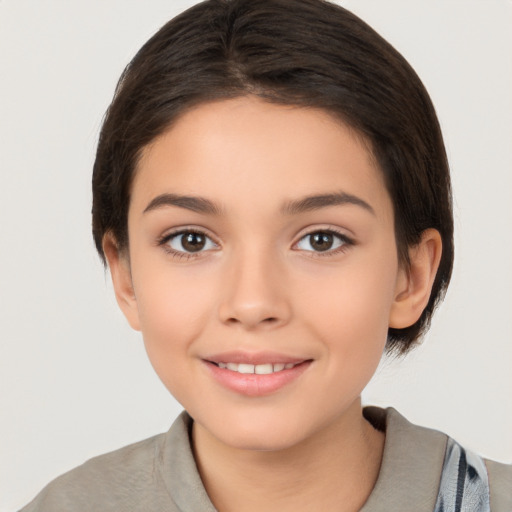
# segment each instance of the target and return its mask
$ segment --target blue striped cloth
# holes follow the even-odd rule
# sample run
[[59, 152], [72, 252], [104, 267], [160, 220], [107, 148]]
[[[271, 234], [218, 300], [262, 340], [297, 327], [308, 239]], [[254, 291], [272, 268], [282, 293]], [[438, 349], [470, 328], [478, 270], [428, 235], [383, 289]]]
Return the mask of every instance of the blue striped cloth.
[[434, 512], [490, 512], [490, 500], [488, 476], [484, 461], [477, 455], [463, 448], [449, 437], [447, 445], [440, 484], [439, 492]]

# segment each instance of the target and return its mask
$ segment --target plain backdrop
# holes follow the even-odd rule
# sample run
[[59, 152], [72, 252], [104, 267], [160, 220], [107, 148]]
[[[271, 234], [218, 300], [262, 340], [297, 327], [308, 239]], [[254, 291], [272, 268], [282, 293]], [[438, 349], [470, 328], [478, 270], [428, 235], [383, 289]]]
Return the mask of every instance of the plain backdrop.
[[[108, 279], [94, 251], [90, 231], [90, 174], [101, 120], [122, 69], [142, 43], [170, 18], [195, 2], [188, 0], [59, 0], [0, 0], [0, 511], [8, 512], [24, 505], [51, 479], [91, 457], [166, 430], [181, 408], [164, 389], [148, 363], [139, 334], [131, 331], [118, 311]], [[456, 266], [450, 290], [423, 345], [402, 361], [385, 361], [364, 395], [365, 403], [394, 406], [412, 421], [443, 430], [484, 456], [512, 462], [512, 39], [512, 2], [505, 0], [386, 0], [349, 0], [340, 2], [371, 24], [411, 62], [430, 91], [442, 124], [453, 175], [456, 228]]]

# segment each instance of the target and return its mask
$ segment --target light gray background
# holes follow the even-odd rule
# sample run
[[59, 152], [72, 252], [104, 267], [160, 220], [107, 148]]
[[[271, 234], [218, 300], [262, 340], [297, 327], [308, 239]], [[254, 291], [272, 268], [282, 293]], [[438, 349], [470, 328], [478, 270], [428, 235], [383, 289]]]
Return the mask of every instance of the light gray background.
[[[110, 285], [95, 254], [90, 234], [90, 177], [99, 125], [121, 70], [141, 44], [168, 19], [195, 2], [187, 0], [80, 0], [0, 0], [0, 418], [0, 511], [13, 510], [29, 501], [48, 481], [90, 457], [166, 430], [180, 409], [160, 383], [146, 359], [139, 333], [131, 332], [117, 309]], [[365, 393], [365, 402], [395, 406], [412, 421], [444, 430], [478, 452], [501, 461], [512, 461], [512, 203], [512, 2], [505, 0], [401, 0], [349, 0], [340, 2], [367, 21], [401, 51], [421, 75], [437, 107], [451, 161], [455, 198], [457, 264], [450, 292], [424, 345], [403, 361], [385, 363]]]

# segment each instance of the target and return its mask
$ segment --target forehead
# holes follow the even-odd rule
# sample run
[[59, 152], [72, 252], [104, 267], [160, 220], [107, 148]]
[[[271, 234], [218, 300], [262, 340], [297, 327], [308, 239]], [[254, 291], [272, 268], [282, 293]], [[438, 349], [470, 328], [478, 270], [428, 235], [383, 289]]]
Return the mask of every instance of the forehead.
[[382, 213], [388, 213], [391, 207], [382, 172], [378, 169], [368, 144], [352, 129], [326, 112], [316, 109], [272, 104], [253, 97], [243, 97], [198, 105], [183, 115], [166, 131], [143, 150], [132, 187], [132, 206], [138, 211], [160, 193], [176, 193], [211, 197], [227, 208], [248, 207], [247, 203], [276, 206], [295, 197], [341, 191], [360, 197]]

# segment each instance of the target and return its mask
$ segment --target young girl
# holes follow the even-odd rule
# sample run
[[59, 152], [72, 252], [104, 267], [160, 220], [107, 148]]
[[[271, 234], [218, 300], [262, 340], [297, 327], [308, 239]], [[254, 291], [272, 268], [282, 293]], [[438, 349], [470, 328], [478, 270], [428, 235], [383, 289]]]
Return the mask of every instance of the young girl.
[[140, 510], [245, 512], [258, 510], [343, 511], [506, 511], [512, 509], [512, 467], [481, 459], [444, 434], [412, 425], [394, 409], [362, 408], [360, 394], [375, 371], [383, 352], [406, 354], [420, 339], [449, 283], [453, 259], [453, 227], [449, 173], [442, 137], [430, 98], [413, 70], [395, 50], [362, 21], [339, 6], [318, 0], [206, 0], [171, 21], [144, 45], [123, 74], [100, 135], [93, 176], [93, 232], [98, 251], [110, 269], [118, 303], [131, 326], [142, 332], [148, 356], [158, 376], [185, 410], [167, 433], [94, 459], [53, 481], [24, 511]]

